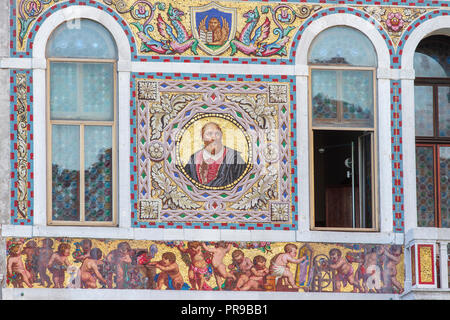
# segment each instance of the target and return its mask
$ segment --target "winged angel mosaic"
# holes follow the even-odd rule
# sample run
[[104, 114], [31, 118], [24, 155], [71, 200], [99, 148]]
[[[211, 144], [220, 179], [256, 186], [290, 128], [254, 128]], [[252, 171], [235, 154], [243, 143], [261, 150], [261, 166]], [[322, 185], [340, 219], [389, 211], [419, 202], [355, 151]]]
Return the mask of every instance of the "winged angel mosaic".
[[213, 82], [137, 79], [137, 93], [136, 138], [138, 220], [166, 222], [268, 223], [279, 222], [292, 225], [291, 160], [291, 115], [289, 103], [290, 82]]

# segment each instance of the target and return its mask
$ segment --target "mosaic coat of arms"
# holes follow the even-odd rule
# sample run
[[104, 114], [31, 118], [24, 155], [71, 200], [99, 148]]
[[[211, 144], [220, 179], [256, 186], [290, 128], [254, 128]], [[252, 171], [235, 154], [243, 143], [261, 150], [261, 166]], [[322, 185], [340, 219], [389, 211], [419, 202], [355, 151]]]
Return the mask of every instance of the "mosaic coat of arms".
[[192, 7], [191, 12], [192, 22], [191, 24], [193, 36], [199, 41], [198, 46], [207, 53], [213, 55], [219, 55], [229, 48], [231, 39], [234, 39], [236, 32], [236, 8], [225, 8], [213, 2], [203, 7]]
[[292, 89], [289, 82], [249, 82], [152, 80], [136, 79], [137, 98], [136, 113], [136, 171], [137, 220], [142, 221], [165, 222], [235, 223], [262, 224], [280, 223], [292, 226], [292, 210], [291, 139], [294, 135], [291, 125], [290, 93]]

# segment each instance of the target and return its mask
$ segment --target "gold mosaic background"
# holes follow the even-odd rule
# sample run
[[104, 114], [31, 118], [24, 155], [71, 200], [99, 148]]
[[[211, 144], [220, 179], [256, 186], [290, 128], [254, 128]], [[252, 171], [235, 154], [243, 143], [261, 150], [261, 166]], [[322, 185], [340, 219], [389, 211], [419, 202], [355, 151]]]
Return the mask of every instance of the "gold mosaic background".
[[[207, 6], [213, 2], [196, 0], [186, 1], [154, 2], [135, 0], [104, 0], [98, 2], [110, 7], [125, 19], [132, 30], [137, 46], [139, 55], [173, 55], [190, 56], [194, 55], [193, 51], [157, 53], [152, 51], [146, 52], [141, 50], [143, 34], [137, 25], [151, 25], [153, 30], [148, 33], [153, 39], [171, 46], [178, 44], [167, 32], [158, 27], [158, 15], [172, 28], [173, 34], [177, 35], [175, 28], [169, 21], [168, 12], [170, 7], [182, 12], [177, 19], [190, 36], [194, 33], [191, 27], [192, 18], [191, 13], [192, 8]], [[249, 20], [248, 13], [257, 9], [259, 14], [259, 19], [251, 34], [252, 39], [255, 35], [258, 27], [262, 27], [267, 17], [269, 25], [269, 29], [266, 39], [262, 36], [256, 37], [256, 47], [277, 42], [278, 36], [273, 30], [280, 27], [288, 38], [278, 41], [284, 47], [283, 51], [270, 55], [273, 58], [287, 57], [291, 48], [292, 38], [305, 20], [321, 10], [336, 6], [328, 4], [309, 4], [249, 2], [240, 3], [228, 1], [216, 2], [225, 8], [236, 8], [236, 39], [243, 30]], [[391, 38], [395, 48], [403, 32], [411, 22], [432, 9], [428, 8], [391, 6], [351, 6], [356, 9], [367, 13], [382, 25]], [[53, 5], [65, 2], [57, 0], [16, 0], [17, 12], [16, 19], [17, 30], [15, 38], [17, 51], [24, 51], [27, 46], [29, 32], [40, 15]], [[250, 54], [238, 50], [232, 57], [261, 57], [254, 53]], [[212, 56], [198, 47], [197, 50], [198, 56]], [[229, 47], [219, 56], [230, 56], [233, 50]]]
[[[264, 282], [255, 290], [271, 291], [360, 292], [385, 293], [398, 293], [403, 291], [404, 277], [404, 258], [402, 246], [316, 243], [291, 243], [297, 247], [295, 259], [303, 258], [303, 262], [289, 263], [288, 267], [300, 289], [293, 288], [287, 281], [283, 280], [276, 286], [271, 272], [264, 277]], [[123, 252], [130, 258], [128, 263], [118, 262], [101, 271], [103, 277], [111, 279], [110, 288], [146, 289], [155, 289], [156, 282], [149, 286], [145, 266], [150, 262], [160, 261], [165, 253], [172, 252], [176, 257], [175, 262], [178, 266], [186, 288], [193, 289], [189, 279], [191, 261], [188, 256], [182, 254], [178, 247], [186, 248], [193, 242], [181, 241], [111, 240], [99, 239], [90, 239], [92, 246], [89, 250], [91, 254], [94, 248], [100, 249], [104, 255], [98, 261], [99, 266], [104, 265], [109, 256], [125, 243], [128, 249]], [[77, 279], [77, 272], [86, 261], [79, 257], [84, 251], [81, 245], [83, 239], [67, 238], [7, 238], [7, 260], [8, 268], [7, 287], [28, 287], [21, 274], [18, 258], [22, 261], [23, 268], [29, 271], [32, 288], [55, 287], [54, 277], [50, 271], [51, 267], [44, 262], [45, 242], [49, 243], [54, 256], [61, 244], [68, 244], [69, 249], [66, 253], [68, 265], [61, 269], [64, 276], [64, 288], [81, 288], [84, 284]], [[229, 272], [236, 269], [229, 266], [233, 264], [233, 252], [240, 249], [252, 263], [255, 256], [262, 256], [266, 259], [265, 266], [270, 269], [271, 259], [278, 254], [285, 253], [285, 247], [288, 243], [280, 242], [275, 243], [263, 242], [226, 242], [225, 245], [230, 245], [230, 249], [223, 259], [223, 263]], [[212, 255], [202, 249], [202, 254], [208, 266], [208, 274], [204, 274], [207, 286], [202, 290], [217, 290], [216, 271], [211, 266]], [[348, 269], [344, 272], [339, 268], [334, 268], [337, 263], [329, 258], [332, 251], [337, 249], [342, 253], [342, 261]], [[38, 270], [44, 270], [51, 281], [43, 285], [39, 282], [44, 278]], [[213, 248], [220, 244], [215, 242], [197, 242], [198, 245]], [[236, 283], [230, 281], [224, 286], [224, 290], [236, 290]], [[123, 272], [123, 282], [120, 286], [117, 281], [117, 271], [119, 267]], [[301, 278], [300, 265], [306, 266], [306, 277]], [[157, 267], [152, 277], [161, 272]], [[97, 282], [97, 288], [106, 287]], [[394, 254], [395, 262], [389, 258]], [[39, 269], [39, 264], [43, 265], [44, 269]], [[164, 284], [161, 289], [169, 289]], [[350, 272], [354, 279], [349, 278]]]
[[433, 263], [434, 259], [432, 246], [428, 245], [418, 245], [418, 255], [420, 264], [419, 269], [420, 270], [419, 275], [419, 284], [427, 284], [434, 283], [434, 270]]

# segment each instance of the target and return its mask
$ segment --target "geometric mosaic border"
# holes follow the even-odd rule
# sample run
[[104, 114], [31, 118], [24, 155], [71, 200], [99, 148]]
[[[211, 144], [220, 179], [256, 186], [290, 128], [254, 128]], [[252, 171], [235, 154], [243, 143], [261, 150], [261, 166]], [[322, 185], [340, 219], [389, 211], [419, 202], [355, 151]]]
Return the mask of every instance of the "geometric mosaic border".
[[402, 132], [402, 120], [401, 89], [400, 80], [390, 82], [391, 90], [390, 94], [391, 100], [391, 142], [392, 164], [392, 180], [393, 224], [394, 232], [404, 232], [404, 198], [403, 189], [404, 191], [403, 182], [403, 155]]
[[[295, 77], [287, 76], [251, 75], [211, 74], [187, 74], [177, 73], [173, 74], [151, 73], [131, 73], [132, 80], [130, 84], [132, 92], [132, 98], [130, 102], [131, 109], [131, 156], [130, 160], [131, 164], [131, 181], [132, 227], [141, 228], [176, 228], [180, 229], [184, 228], [195, 229], [199, 228], [206, 229], [232, 229], [255, 230], [297, 230], [298, 218], [297, 171], [296, 132], [296, 106]], [[285, 223], [243, 223], [240, 221], [236, 223], [230, 222], [173, 222], [175, 221], [165, 222], [143, 221], [138, 218], [139, 207], [138, 200], [138, 190], [137, 183], [138, 179], [137, 150], [136, 146], [137, 138], [137, 90], [135, 82], [137, 78], [141, 79], [162, 80], [180, 80], [187, 81], [194, 80], [207, 81], [211, 80], [218, 81], [243, 82], [247, 81], [276, 83], [281, 82], [289, 84], [291, 93], [289, 98], [290, 110], [289, 114], [291, 135], [290, 139], [290, 148], [291, 170], [290, 175], [291, 195], [291, 207], [292, 215], [289, 224]]]

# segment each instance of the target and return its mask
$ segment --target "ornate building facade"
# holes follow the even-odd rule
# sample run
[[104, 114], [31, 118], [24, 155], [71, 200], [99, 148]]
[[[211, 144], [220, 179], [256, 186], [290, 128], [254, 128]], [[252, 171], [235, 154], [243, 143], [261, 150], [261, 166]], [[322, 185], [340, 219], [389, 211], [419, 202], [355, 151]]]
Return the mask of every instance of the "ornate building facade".
[[450, 161], [450, 2], [429, 0], [250, 1], [50, 0], [4, 0], [0, 12], [0, 99], [5, 112], [0, 117], [1, 152], [0, 270], [3, 299], [47, 298], [52, 299], [126, 299], [409, 299], [449, 299], [448, 255], [450, 208], [448, 180]]

